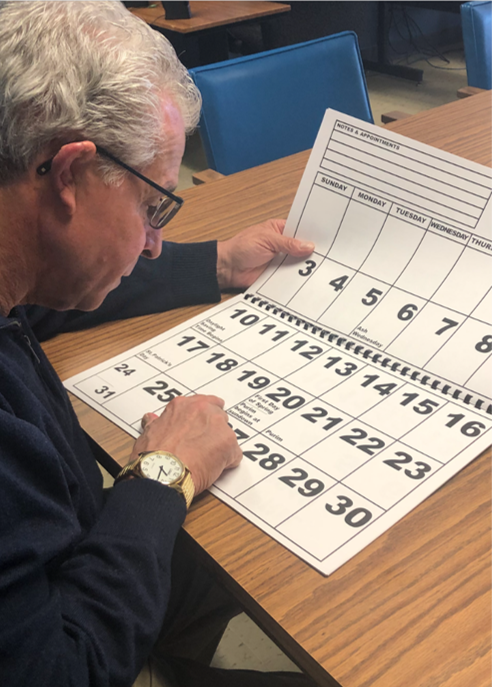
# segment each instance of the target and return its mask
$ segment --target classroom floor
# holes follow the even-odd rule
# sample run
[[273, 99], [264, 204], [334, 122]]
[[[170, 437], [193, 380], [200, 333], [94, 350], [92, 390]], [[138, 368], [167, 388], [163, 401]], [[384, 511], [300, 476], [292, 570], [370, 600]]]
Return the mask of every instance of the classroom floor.
[[[456, 93], [458, 89], [467, 85], [467, 81], [463, 48], [454, 45], [446, 54], [449, 64], [437, 58], [416, 61], [412, 65], [424, 70], [423, 82], [419, 84], [373, 72], [366, 74], [372, 110], [376, 124], [381, 124], [381, 113], [398, 110], [412, 114], [457, 100]], [[242, 614], [231, 621], [214, 657], [212, 665], [223, 668], [252, 669], [266, 671], [299, 670], [290, 660], [257, 626], [246, 614]], [[192, 185], [192, 173], [208, 168], [198, 133], [188, 139], [181, 172], [179, 188], [183, 189]], [[414, 61], [412, 56], [407, 63]]]

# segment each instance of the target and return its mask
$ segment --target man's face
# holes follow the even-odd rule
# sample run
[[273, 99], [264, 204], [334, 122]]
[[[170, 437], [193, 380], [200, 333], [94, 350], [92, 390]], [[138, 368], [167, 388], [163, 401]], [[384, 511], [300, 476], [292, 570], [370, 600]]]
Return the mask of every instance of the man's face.
[[[77, 208], [70, 234], [54, 246], [55, 251], [60, 248], [59, 259], [56, 264], [58, 292], [51, 295], [59, 300], [50, 305], [57, 309], [77, 308], [83, 310], [91, 310], [97, 308], [109, 292], [118, 286], [122, 277], [130, 275], [140, 255], [150, 258], [157, 258], [161, 252], [161, 231], [150, 228], [147, 218], [148, 205], [156, 205], [160, 194], [147, 184], [129, 173], [120, 186], [108, 186], [102, 183], [95, 168], [88, 175], [87, 182], [78, 189]], [[185, 137], [182, 119], [178, 110], [171, 102], [163, 104], [164, 151], [154, 163], [141, 173], [168, 190], [173, 190], [177, 185], [179, 169], [185, 147]]]

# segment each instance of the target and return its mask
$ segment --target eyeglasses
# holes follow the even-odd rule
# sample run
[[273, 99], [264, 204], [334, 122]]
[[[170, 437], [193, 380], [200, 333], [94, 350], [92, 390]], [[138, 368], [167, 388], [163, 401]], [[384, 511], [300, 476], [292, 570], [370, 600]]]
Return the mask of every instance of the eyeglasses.
[[[96, 145], [96, 149], [99, 154], [109, 159], [146, 183], [163, 195], [157, 205], [149, 205], [147, 209], [147, 217], [150, 227], [157, 230], [162, 229], [177, 213], [184, 203], [183, 199], [157, 184], [104, 149], [100, 146]], [[36, 171], [41, 176], [48, 173], [51, 169], [53, 157], [40, 165]]]

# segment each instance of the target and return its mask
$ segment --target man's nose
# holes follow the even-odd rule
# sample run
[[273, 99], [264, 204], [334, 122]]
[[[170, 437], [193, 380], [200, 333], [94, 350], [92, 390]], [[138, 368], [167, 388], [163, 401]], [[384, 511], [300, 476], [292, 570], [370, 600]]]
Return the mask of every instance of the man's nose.
[[142, 256], [149, 259], [155, 259], [159, 257], [161, 253], [162, 249], [162, 244], [161, 229], [154, 229], [148, 226], [146, 229], [146, 242], [143, 250], [141, 253]]

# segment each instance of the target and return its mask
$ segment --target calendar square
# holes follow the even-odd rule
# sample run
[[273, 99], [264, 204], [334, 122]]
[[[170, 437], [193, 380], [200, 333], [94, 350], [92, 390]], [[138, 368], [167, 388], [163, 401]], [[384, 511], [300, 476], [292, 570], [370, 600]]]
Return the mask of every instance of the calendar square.
[[453, 267], [464, 248], [464, 245], [453, 240], [445, 240], [444, 235], [438, 235], [429, 231], [425, 236], [400, 276], [396, 282], [396, 286], [402, 290], [419, 296], [426, 299], [430, 298]]
[[[370, 194], [357, 190], [348, 207], [332, 246], [328, 255], [331, 259], [340, 264], [358, 270], [372, 250], [387, 217], [387, 213], [375, 209], [368, 204], [358, 201], [359, 197], [370, 199]], [[390, 203], [372, 196], [378, 201], [389, 207]], [[358, 232], [354, 231], [356, 227], [366, 228]]]
[[354, 418], [342, 412], [338, 409], [325, 403], [319, 399], [314, 399], [312, 403], [308, 403], [300, 410], [295, 411], [266, 430], [265, 434], [283, 446], [289, 446], [294, 453], [300, 454], [316, 444]]
[[238, 502], [271, 526], [275, 527], [304, 507], [316, 496], [323, 493], [330, 487], [335, 484], [335, 481], [302, 460], [295, 459], [246, 491], [237, 498]]
[[296, 230], [295, 235], [299, 240], [309, 240], [315, 243], [317, 252], [326, 255], [333, 242], [350, 201], [348, 196], [315, 184], [311, 189], [309, 196]]
[[[487, 293], [491, 287], [492, 279], [492, 265], [491, 256], [470, 247], [466, 247], [451, 271], [431, 299], [436, 303], [455, 310], [468, 316]], [[465, 287], [468, 282], [468, 288]]]
[[427, 301], [393, 287], [384, 295], [374, 309], [364, 318], [358, 324], [351, 334], [358, 339], [362, 339], [379, 350], [387, 350], [387, 346], [391, 344], [410, 324], [413, 319], [422, 309]]
[[236, 334], [247, 329], [251, 326], [266, 318], [266, 314], [244, 302], [230, 306], [217, 312], [211, 312], [209, 316], [194, 324], [194, 332], [216, 343], [223, 343]]
[[78, 383], [77, 388], [90, 397], [100, 403], [104, 403], [106, 399], [123, 392], [148, 380], [153, 378], [157, 372], [155, 367], [140, 360], [137, 356], [123, 360], [117, 364], [100, 371], [97, 376], [88, 377]]
[[306, 366], [329, 351], [330, 346], [321, 339], [317, 339], [306, 334], [299, 330], [297, 334], [285, 339], [277, 346], [255, 357], [254, 362], [262, 367], [271, 371], [279, 377], [285, 377], [297, 370]]
[[436, 394], [426, 387], [402, 382], [393, 393], [383, 396], [381, 401], [368, 411], [361, 415], [361, 419], [371, 426], [397, 439], [401, 437], [420, 424], [436, 411], [447, 403], [447, 398], [441, 395]]
[[152, 412], [159, 413], [174, 398], [188, 393], [189, 389], [180, 384], [170, 377], [164, 374], [159, 374], [152, 379], [117, 396], [110, 398], [105, 406], [108, 411], [128, 425], [133, 425], [140, 420], [145, 413]]
[[492, 398], [492, 356], [489, 356], [479, 367], [467, 380], [465, 386], [474, 392], [488, 399]]
[[[360, 272], [376, 278], [391, 285], [396, 281], [409, 262], [411, 256], [416, 250], [424, 236], [424, 230], [409, 223], [390, 216], [387, 220], [370, 254], [362, 266]], [[390, 261], [390, 256], [394, 257]]]
[[167, 335], [159, 342], [154, 343], [150, 348], [145, 348], [136, 356], [146, 363], [163, 372], [166, 372], [175, 366], [187, 360], [191, 360], [198, 355], [205, 352], [214, 344], [208, 337], [198, 336], [193, 329], [186, 329], [180, 333], [172, 336]]
[[277, 346], [282, 342], [296, 334], [300, 333], [296, 327], [292, 327], [276, 318], [266, 317], [255, 324], [228, 339], [225, 347], [234, 354], [241, 356], [246, 359], [252, 360], [261, 354]]
[[214, 487], [223, 493], [235, 498], [263, 480], [273, 473], [278, 471], [281, 467], [289, 464], [296, 456], [286, 449], [282, 449], [272, 442], [261, 435], [257, 435], [242, 444], [243, 458], [239, 467], [224, 471], [221, 476], [215, 483]]
[[345, 479], [345, 485], [351, 488], [386, 510], [391, 508], [413, 491], [421, 486], [423, 482], [441, 468], [441, 463], [417, 451], [412, 450], [397, 441], [354, 472]]
[[323, 261], [323, 257], [317, 253], [313, 253], [310, 258], [305, 261], [299, 258], [295, 258], [290, 256], [286, 256], [273, 274], [263, 284], [258, 291], [262, 296], [279, 305], [285, 306], [290, 300], [305, 283], [308, 276], [312, 274]]
[[388, 284], [362, 274], [357, 274], [349, 280], [338, 294], [337, 299], [332, 302], [319, 319], [329, 327], [345, 334], [351, 334], [372, 311], [390, 288]]
[[305, 406], [313, 400], [311, 396], [305, 393], [301, 394], [296, 387], [289, 386], [283, 381], [269, 387], [266, 391], [255, 394], [228, 410], [230, 415], [241, 420], [251, 427], [255, 427], [259, 431], [265, 430], [294, 411]]
[[321, 395], [322, 400], [356, 418], [382, 401], [383, 397], [399, 388], [403, 384], [400, 379], [379, 369], [377, 373], [373, 367], [367, 365], [346, 379], [326, 393]]
[[253, 437], [255, 433], [246, 425], [237, 419], [229, 418], [229, 424], [232, 428], [236, 436], [238, 442], [241, 447], [247, 440]]
[[310, 502], [304, 509], [299, 511], [279, 526], [277, 530], [296, 543], [317, 559], [321, 561], [355, 537], [378, 518], [385, 511], [344, 485], [336, 484], [323, 494]]
[[217, 378], [201, 386], [198, 390], [201, 394], [210, 394], [218, 396], [224, 400], [226, 409], [229, 409], [252, 396], [256, 393], [261, 390], [267, 389], [279, 382], [279, 378], [254, 363], [246, 362], [233, 368], [223, 376]]
[[490, 288], [488, 292], [473, 311], [471, 316], [474, 319], [482, 321], [492, 326], [492, 314], [493, 310], [492, 297], [492, 288]]
[[356, 470], [389, 445], [393, 443], [393, 439], [360, 421], [354, 421], [346, 424], [321, 442], [302, 454], [304, 460], [337, 480], [343, 480], [350, 474]]
[[192, 390], [200, 391], [201, 387], [241, 366], [245, 363], [245, 359], [237, 355], [232, 354], [228, 349], [222, 346], [213, 346], [205, 352], [201, 353], [190, 360], [175, 366], [169, 371], [169, 375], [178, 382]]
[[465, 316], [432, 303], [427, 303], [424, 308], [411, 318], [408, 326], [386, 347], [388, 353], [421, 368], [430, 360], [435, 353], [440, 350], [462, 325], [465, 320]]
[[325, 258], [317, 268], [312, 271], [287, 303], [287, 305], [291, 310], [300, 312], [304, 317], [317, 321], [330, 304], [338, 297], [340, 285], [345, 282], [354, 275], [355, 271], [341, 264]]
[[346, 379], [368, 365], [361, 357], [353, 356], [340, 348], [334, 347], [328, 350], [325, 355], [320, 356], [310, 363], [291, 374], [287, 376], [287, 381], [295, 385], [301, 389], [305, 389], [314, 396], [320, 396], [339, 384]]
[[434, 456], [436, 460], [445, 463], [449, 461], [466, 449], [475, 439], [488, 431], [490, 427], [490, 420], [479, 413], [474, 412], [464, 405], [449, 402], [422, 423], [402, 437], [402, 443], [427, 455]]
[[455, 329], [454, 333], [441, 349], [424, 365], [424, 369], [431, 373], [451, 381], [460, 386], [465, 385], [469, 388], [467, 382], [491, 354], [492, 346], [492, 335], [491, 328], [483, 323], [469, 318], [462, 325]]

